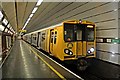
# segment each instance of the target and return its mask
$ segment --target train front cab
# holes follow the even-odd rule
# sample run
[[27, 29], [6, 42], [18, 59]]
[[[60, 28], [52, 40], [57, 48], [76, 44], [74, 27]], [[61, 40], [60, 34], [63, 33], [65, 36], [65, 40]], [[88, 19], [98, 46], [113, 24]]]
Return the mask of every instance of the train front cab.
[[[72, 22], [64, 22], [64, 39], [65, 43], [64, 50], [65, 55], [64, 56], [64, 60], [77, 59], [78, 61], [77, 66], [78, 64], [78, 68], [83, 69], [85, 69], [87, 67], [87, 63], [86, 58], [91, 58], [96, 56], [96, 50], [95, 52], [96, 45], [95, 35], [96, 36], [95, 32], [96, 34], [95, 29], [95, 24], [91, 23], [93, 22], [83, 21], [84, 22], [80, 21], [72, 21], [74, 22], [70, 21]], [[80, 66], [85, 66], [83, 67]]]
[[58, 26], [52, 29], [50, 29], [50, 39], [49, 50], [52, 55], [56, 57], [62, 61], [64, 61], [77, 60], [78, 62], [78, 66], [85, 65], [86, 67], [87, 62], [82, 58], [87, 58], [94, 57], [96, 56], [95, 47], [96, 49], [95, 44], [96, 46], [95, 39], [95, 24], [92, 23], [87, 21], [82, 21], [84, 22], [74, 20], [73, 21], [69, 21], [63, 22], [64, 23], [60, 26]]

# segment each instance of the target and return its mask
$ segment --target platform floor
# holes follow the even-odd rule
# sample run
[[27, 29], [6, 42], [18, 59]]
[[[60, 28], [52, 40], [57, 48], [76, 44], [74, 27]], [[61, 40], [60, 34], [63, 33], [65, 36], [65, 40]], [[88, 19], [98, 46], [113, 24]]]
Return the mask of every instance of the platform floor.
[[51, 78], [51, 79], [55, 78], [59, 79], [63, 78], [68, 79], [66, 78], [72, 79], [72, 78], [76, 79], [80, 79], [82, 78], [76, 75], [73, 75], [73, 74], [66, 70], [62, 67], [57, 64], [42, 54], [43, 53], [39, 51], [32, 47], [28, 44], [25, 42], [21, 40], [17, 40], [14, 45], [11, 51], [9, 56], [5, 62], [2, 68], [2, 77], [5, 78]]

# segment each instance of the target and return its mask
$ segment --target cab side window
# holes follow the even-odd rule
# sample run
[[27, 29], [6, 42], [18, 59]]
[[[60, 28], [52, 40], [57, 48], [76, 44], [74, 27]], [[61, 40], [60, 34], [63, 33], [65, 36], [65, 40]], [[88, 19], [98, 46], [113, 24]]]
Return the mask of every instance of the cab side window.
[[53, 43], [54, 32], [52, 32], [51, 35], [51, 43]]
[[57, 31], [55, 31], [54, 42], [54, 44], [56, 44], [57, 36]]

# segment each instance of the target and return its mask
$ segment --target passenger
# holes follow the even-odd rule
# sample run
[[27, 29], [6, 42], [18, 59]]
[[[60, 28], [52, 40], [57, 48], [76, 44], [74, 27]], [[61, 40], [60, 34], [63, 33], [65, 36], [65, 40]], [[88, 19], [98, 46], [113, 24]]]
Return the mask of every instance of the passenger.
[[71, 38], [67, 38], [67, 41], [71, 41]]

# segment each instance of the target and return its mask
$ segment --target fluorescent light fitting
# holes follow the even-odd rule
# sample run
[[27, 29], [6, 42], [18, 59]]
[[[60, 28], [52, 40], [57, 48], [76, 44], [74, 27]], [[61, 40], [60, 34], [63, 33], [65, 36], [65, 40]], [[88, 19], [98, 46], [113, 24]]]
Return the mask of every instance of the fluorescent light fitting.
[[26, 25], [26, 23], [22, 29], [23, 31], [25, 29]]
[[9, 30], [6, 28], [5, 31], [6, 32]]
[[8, 27], [9, 29], [10, 25], [9, 23], [7, 27]]
[[11, 31], [10, 34], [12, 33]]
[[28, 17], [33, 17], [33, 14], [32, 14]]
[[7, 32], [10, 33], [10, 31]]
[[113, 54], [110, 56], [114, 57], [116, 55]]
[[117, 9], [114, 9], [114, 11], [117, 11]]
[[32, 12], [33, 13], [35, 13], [37, 11], [38, 7], [35, 7]]
[[15, 33], [14, 29], [13, 32], [14, 33]]
[[0, 26], [0, 31], [3, 31], [5, 27], [1, 25]]
[[28, 18], [27, 22], [29, 22], [31, 19], [32, 18]]
[[3, 17], [3, 15], [1, 11], [0, 12], [0, 22]]
[[39, 6], [43, 1], [44, 0], [38, 0], [36, 6]]
[[3, 22], [6, 26], [8, 22], [7, 19], [4, 18]]
[[29, 17], [26, 22], [23, 28], [22, 29], [23, 31], [24, 29], [27, 25], [29, 22], [31, 18], [32, 17]]
[[27, 24], [25, 24], [22, 30], [26, 27]]
[[13, 28], [11, 28], [11, 31], [13, 31]]
[[27, 25], [29, 23], [30, 19], [28, 19], [25, 24]]
[[23, 31], [25, 29], [25, 25], [22, 29]]

